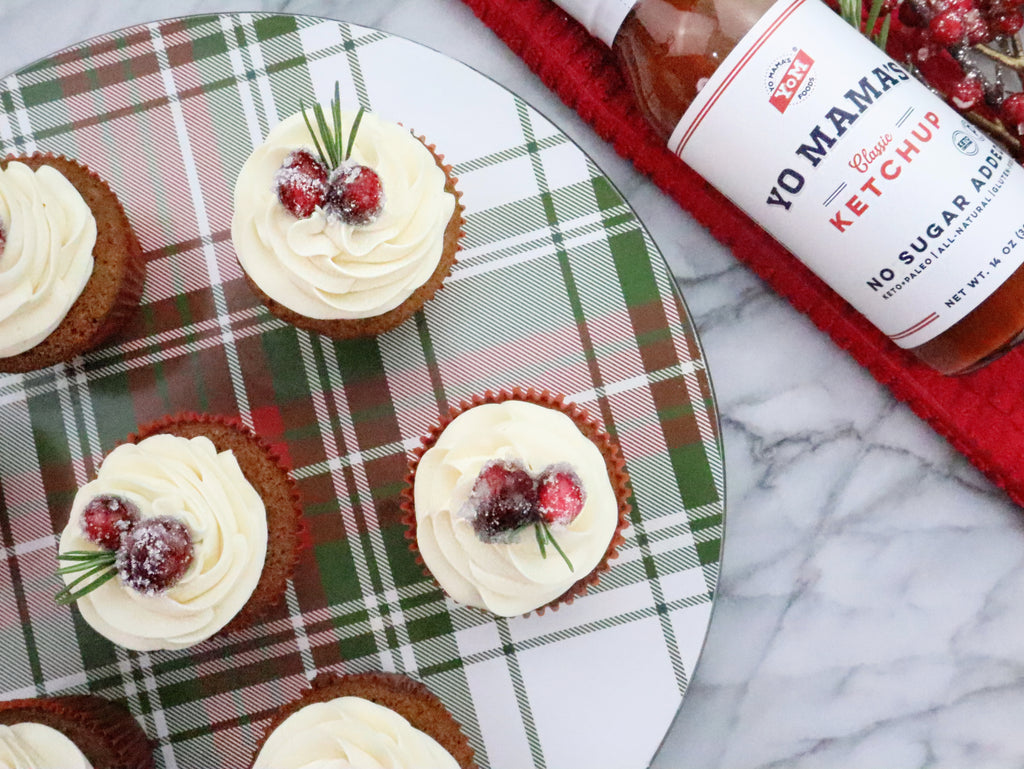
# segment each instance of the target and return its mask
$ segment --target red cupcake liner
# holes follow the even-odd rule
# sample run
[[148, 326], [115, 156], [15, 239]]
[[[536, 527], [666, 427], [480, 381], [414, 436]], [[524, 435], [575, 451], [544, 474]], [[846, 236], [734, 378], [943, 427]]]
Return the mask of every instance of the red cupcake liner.
[[[289, 553], [279, 585], [264, 582], [262, 577], [249, 601], [240, 611], [218, 634], [235, 632], [249, 626], [266, 615], [283, 600], [288, 580], [294, 576], [301, 550], [312, 547], [312, 538], [302, 512], [301, 495], [288, 463], [269, 443], [237, 418], [192, 412], [184, 412], [166, 416], [140, 426], [137, 431], [126, 438], [125, 443], [137, 443], [144, 439], [160, 433], [178, 434], [192, 426], [196, 434], [203, 434], [202, 426], [213, 426], [230, 430], [239, 440], [255, 446], [280, 471], [287, 483], [286, 500], [291, 512], [292, 525], [291, 534], [292, 543], [281, 537], [268, 540], [268, 555], [275, 546], [287, 546]], [[268, 535], [272, 533], [268, 525]]]
[[253, 764], [270, 735], [289, 716], [307, 705], [328, 701], [344, 696], [354, 696], [369, 700], [392, 710], [405, 718], [412, 726], [429, 735], [450, 753], [462, 769], [477, 769], [472, 748], [461, 727], [437, 696], [424, 683], [400, 674], [373, 671], [364, 673], [340, 674], [329, 672], [319, 673], [312, 681], [309, 688], [300, 693], [299, 697], [280, 708], [266, 727], [253, 754]]
[[[7, 155], [2, 162], [18, 161], [35, 168], [46, 164], [59, 170], [66, 164], [86, 175], [92, 188], [80, 186], [81, 182], [64, 175], [82, 195], [91, 211], [96, 214], [94, 204], [112, 207], [107, 214], [123, 239], [108, 245], [122, 255], [123, 272], [117, 289], [115, 303], [88, 337], [76, 345], [73, 354], [82, 354], [102, 345], [124, 327], [136, 310], [141, 299], [145, 283], [146, 263], [141, 246], [119, 199], [107, 182], [81, 161], [52, 153], [36, 152], [30, 155]], [[26, 372], [64, 361], [73, 356], [62, 354], [60, 349], [43, 351], [36, 349], [47, 342], [45, 338], [39, 345], [18, 355], [0, 359], [0, 371], [15, 372]], [[112, 234], [98, 229], [94, 252], [105, 244], [104, 238]], [[88, 297], [90, 288], [87, 282], [80, 297]], [[73, 304], [67, 314], [71, 315], [75, 308]], [[60, 324], [54, 333], [61, 329]]]
[[27, 722], [41, 723], [61, 731], [78, 746], [96, 769], [151, 769], [155, 766], [152, 744], [138, 723], [127, 710], [121, 706], [93, 695], [70, 695], [68, 696], [13, 700], [0, 703], [0, 723], [10, 725]]
[[598, 582], [601, 574], [611, 569], [610, 561], [618, 556], [618, 548], [626, 541], [623, 532], [628, 525], [631, 511], [629, 477], [624, 460], [617, 444], [589, 412], [577, 404], [566, 401], [564, 395], [552, 393], [548, 390], [515, 387], [510, 390], [487, 391], [482, 395], [477, 395], [453, 408], [421, 438], [420, 445], [413, 450], [401, 497], [402, 522], [406, 527], [405, 536], [418, 564], [422, 565], [424, 574], [433, 578], [420, 553], [416, 540], [416, 524], [414, 494], [414, 480], [419, 461], [436, 442], [445, 429], [457, 416], [479, 405], [514, 400], [524, 401], [559, 411], [569, 416], [577, 427], [601, 452], [618, 504], [618, 521], [604, 556], [595, 568], [576, 582], [560, 596], [547, 604], [524, 614], [543, 615], [546, 609], [556, 611], [562, 604], [570, 604]]
[[[340, 340], [380, 335], [402, 324], [420, 310], [444, 287], [444, 283], [457, 261], [457, 254], [462, 248], [462, 241], [465, 235], [465, 207], [461, 204], [462, 192], [455, 187], [459, 179], [454, 174], [452, 166], [444, 162], [444, 156], [437, 152], [435, 144], [428, 144], [424, 137], [411, 132], [412, 136], [423, 144], [445, 176], [444, 190], [455, 196], [455, 208], [442, 234], [442, 253], [437, 266], [428, 279], [398, 306], [381, 314], [364, 318], [340, 319], [318, 319], [309, 317], [273, 299], [243, 270], [243, 274], [249, 287], [273, 315], [299, 328], [322, 334], [333, 339]], [[454, 243], [448, 243], [453, 237]]]

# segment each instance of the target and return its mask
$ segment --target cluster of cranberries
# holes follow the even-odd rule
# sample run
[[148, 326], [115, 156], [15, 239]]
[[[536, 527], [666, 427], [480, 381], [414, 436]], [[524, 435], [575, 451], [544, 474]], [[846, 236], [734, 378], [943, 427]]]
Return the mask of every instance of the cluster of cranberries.
[[562, 463], [548, 466], [534, 478], [519, 461], [492, 460], [483, 466], [475, 482], [468, 501], [473, 517], [474, 532], [485, 542], [508, 542], [516, 532], [531, 524], [569, 524], [578, 516], [583, 507], [585, 497], [580, 479], [568, 464]]
[[[894, 10], [906, 42], [910, 63], [919, 68], [927, 81], [945, 94], [953, 107], [962, 112], [976, 110], [985, 113], [986, 119], [1001, 125], [1017, 140], [1024, 134], [1024, 92], [1009, 90], [1024, 69], [1024, 63], [1015, 40], [1011, 41], [1024, 27], [1024, 0], [886, 0], [884, 11]], [[979, 61], [986, 56], [990, 60], [988, 70], [1009, 67], [1017, 74], [990, 81]]]
[[122, 582], [136, 591], [147, 594], [157, 594], [174, 585], [184, 574], [193, 559], [193, 544], [189, 529], [180, 521], [169, 516], [158, 516], [140, 520], [139, 510], [131, 501], [112, 495], [102, 495], [92, 499], [83, 512], [81, 521], [83, 533], [87, 539], [105, 549], [116, 553], [115, 567]]
[[383, 208], [383, 190], [379, 175], [371, 168], [358, 164], [343, 164], [332, 171], [305, 149], [290, 152], [275, 175], [275, 191], [284, 208], [297, 218], [309, 218], [318, 206], [329, 216], [335, 217], [348, 224], [359, 225], [369, 224], [379, 216]]

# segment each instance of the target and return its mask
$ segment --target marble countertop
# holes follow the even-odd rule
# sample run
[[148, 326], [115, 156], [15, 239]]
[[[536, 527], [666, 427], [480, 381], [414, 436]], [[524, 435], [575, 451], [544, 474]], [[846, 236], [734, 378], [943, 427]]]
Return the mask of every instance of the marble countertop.
[[344, 19], [410, 38], [459, 59], [513, 90], [562, 128], [599, 164], [632, 204], [668, 259], [699, 330], [716, 391], [725, 441], [728, 515], [720, 588], [706, 646], [685, 701], [653, 765], [659, 768], [856, 767], [1008, 767], [1024, 765], [1024, 519], [1018, 507], [800, 315], [775, 295], [655, 187], [618, 156], [550, 92], [457, 0], [173, 0], [157, 5], [136, 0], [67, 3], [61, 0], [4, 0], [0, 5], [0, 72], [7, 73], [65, 45], [126, 25], [196, 12], [265, 10]]

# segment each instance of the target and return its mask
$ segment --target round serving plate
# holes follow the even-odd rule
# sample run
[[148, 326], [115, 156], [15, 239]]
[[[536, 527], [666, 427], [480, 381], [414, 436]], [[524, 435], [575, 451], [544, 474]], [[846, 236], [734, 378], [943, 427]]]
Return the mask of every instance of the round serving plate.
[[[482, 767], [644, 767], [650, 762], [681, 701], [705, 638], [717, 578], [724, 512], [722, 455], [715, 405], [697, 337], [668, 269], [643, 226], [597, 167], [559, 130], [512, 93], [446, 55], [376, 30], [314, 17], [242, 14], [178, 18], [91, 38], [5, 78], [0, 89], [0, 150], [17, 154], [46, 150], [79, 159], [100, 174], [120, 197], [147, 253], [148, 273], [141, 309], [115, 343], [62, 365], [24, 375], [0, 375], [0, 534], [4, 550], [0, 579], [0, 699], [89, 692], [126, 703], [153, 739], [161, 767], [246, 766], [269, 715], [320, 671], [398, 671], [426, 682], [464, 726]], [[133, 653], [114, 646], [91, 630], [73, 609], [54, 605], [56, 542], [76, 488], [92, 476], [105, 454], [143, 423], [182, 410], [240, 417], [288, 458], [302, 492], [310, 539], [281, 608], [262, 625], [178, 652]], [[306, 103], [329, 100], [337, 81], [346, 107], [360, 104], [425, 136], [453, 167], [466, 209], [464, 250], [443, 291], [415, 318], [377, 338], [338, 342], [293, 328], [269, 314], [248, 289], [230, 239], [233, 187], [241, 164], [274, 124]], [[451, 603], [414, 560], [400, 522], [399, 500], [409, 451], [448, 408], [485, 390], [527, 385], [564, 394], [594, 413], [620, 443], [632, 481], [634, 514], [618, 559], [586, 597], [545, 615], [502, 619]]]

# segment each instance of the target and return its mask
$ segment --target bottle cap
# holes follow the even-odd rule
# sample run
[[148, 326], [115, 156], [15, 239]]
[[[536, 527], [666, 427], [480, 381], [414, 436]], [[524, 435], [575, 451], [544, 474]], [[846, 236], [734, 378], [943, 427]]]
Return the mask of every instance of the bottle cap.
[[610, 47], [624, 19], [638, 0], [554, 0], [555, 3], [583, 25], [591, 34], [601, 40]]

